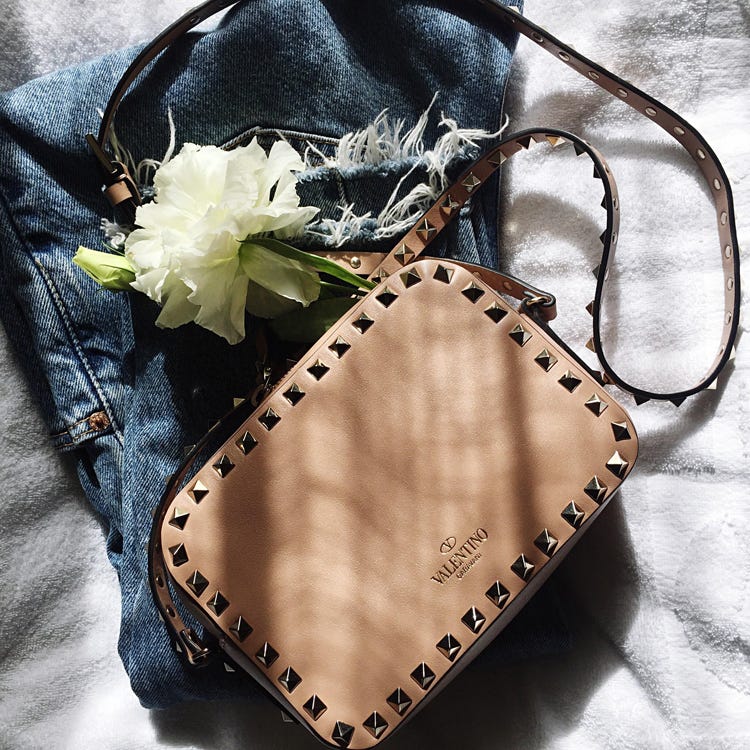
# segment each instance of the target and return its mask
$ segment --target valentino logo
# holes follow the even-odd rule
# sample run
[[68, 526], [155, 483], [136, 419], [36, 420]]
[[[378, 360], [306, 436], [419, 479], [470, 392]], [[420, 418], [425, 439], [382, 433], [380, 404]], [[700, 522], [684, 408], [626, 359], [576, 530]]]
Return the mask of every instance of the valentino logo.
[[443, 554], [448, 554], [455, 546], [457, 541], [455, 537], [448, 537], [440, 546], [440, 552]]
[[488, 532], [480, 527], [472, 534], [468, 538], [460, 547], [456, 548], [456, 537], [448, 537], [440, 546], [440, 552], [445, 555], [449, 555], [448, 559], [430, 579], [441, 586], [453, 577], [459, 579], [463, 578], [474, 565], [478, 562], [481, 557], [480, 547], [488, 538]]

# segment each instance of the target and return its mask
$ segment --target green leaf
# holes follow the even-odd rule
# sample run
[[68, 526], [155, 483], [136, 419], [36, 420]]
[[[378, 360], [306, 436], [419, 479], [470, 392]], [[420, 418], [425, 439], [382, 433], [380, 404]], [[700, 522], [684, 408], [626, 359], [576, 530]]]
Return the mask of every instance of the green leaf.
[[286, 297], [277, 294], [256, 283], [252, 280], [249, 280], [246, 304], [246, 309], [250, 314], [260, 318], [268, 319], [275, 318], [297, 309], [305, 309], [300, 307], [299, 303]]
[[241, 267], [250, 280], [276, 295], [298, 302], [305, 307], [319, 298], [321, 282], [318, 274], [295, 260], [283, 256], [255, 242], [243, 242], [239, 251]]
[[270, 327], [283, 340], [300, 343], [314, 343], [352, 307], [360, 299], [354, 298], [343, 298], [339, 297], [317, 301], [304, 310], [300, 309], [286, 314], [270, 322]]
[[259, 245], [284, 257], [310, 267], [321, 273], [325, 273], [356, 288], [371, 290], [378, 284], [369, 281], [349, 271], [332, 261], [314, 254], [300, 250], [278, 240], [270, 238], [249, 238], [244, 244], [248, 243]]
[[77, 265], [89, 276], [106, 289], [113, 291], [126, 291], [131, 289], [130, 283], [135, 281], [135, 272], [130, 262], [122, 255], [92, 250], [81, 245], [73, 258], [73, 262]]

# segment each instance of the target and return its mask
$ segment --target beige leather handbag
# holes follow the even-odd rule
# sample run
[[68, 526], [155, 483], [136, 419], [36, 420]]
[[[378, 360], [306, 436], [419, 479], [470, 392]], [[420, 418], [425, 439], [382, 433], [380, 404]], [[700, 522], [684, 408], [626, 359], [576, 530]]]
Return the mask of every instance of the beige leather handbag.
[[[368, 748], [389, 737], [476, 657], [528, 601], [602, 511], [634, 466], [639, 445], [631, 419], [604, 386], [614, 383], [641, 402], [653, 398], [680, 402], [712, 384], [730, 358], [737, 330], [739, 263], [729, 182], [709, 146], [689, 124], [655, 100], [595, 64], [495, 0], [485, 0], [489, 12], [660, 125], [694, 156], [715, 198], [726, 282], [726, 318], [720, 350], [708, 375], [692, 389], [670, 394], [650, 393], [627, 385], [607, 364], [599, 332], [600, 304], [618, 234], [619, 205], [613, 176], [598, 151], [577, 137], [557, 130], [528, 131], [509, 137], [468, 169], [388, 255], [368, 259], [366, 271], [379, 284], [329, 330], [255, 408], [243, 402], [205, 437], [173, 478], [157, 510], [149, 548], [151, 588], [168, 631], [187, 664], [198, 667], [217, 654], [254, 677], [281, 706], [329, 747]], [[424, 251], [479, 188], [511, 156], [538, 143], [565, 146], [593, 160], [595, 177], [602, 180], [607, 221], [594, 301], [592, 345], [604, 372], [592, 372], [547, 326], [555, 312], [555, 298], [516, 279], [469, 264], [425, 257]], [[142, 54], [116, 91], [94, 147], [108, 174], [107, 190], [114, 203], [137, 202], [137, 192], [125, 172], [103, 153], [116, 104], [140, 69], [174, 39], [230, 2], [209, 2], [179, 21]], [[175, 599], [204, 626], [201, 636], [185, 626]]]

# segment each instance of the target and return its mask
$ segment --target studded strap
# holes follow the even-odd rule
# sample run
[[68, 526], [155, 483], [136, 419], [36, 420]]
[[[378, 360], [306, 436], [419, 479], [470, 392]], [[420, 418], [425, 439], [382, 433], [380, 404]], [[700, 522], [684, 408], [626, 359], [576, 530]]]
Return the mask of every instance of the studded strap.
[[[662, 393], [642, 389], [628, 383], [614, 371], [605, 354], [601, 333], [601, 306], [618, 238], [616, 224], [619, 212], [616, 195], [605, 196], [609, 225], [603, 237], [602, 261], [596, 270], [596, 293], [590, 311], [593, 317], [593, 334], [590, 344], [602, 366], [604, 380], [632, 394], [639, 405], [651, 399], [668, 400], [679, 406], [686, 398], [708, 388], [715, 388], [718, 375], [733, 357], [738, 330], [740, 302], [740, 263], [732, 193], [728, 178], [715, 153], [698, 131], [680, 116], [655, 99], [581, 54], [522, 16], [517, 8], [505, 5], [499, 0], [477, 0], [499, 21], [507, 23], [558, 59], [659, 125], [687, 151], [698, 165], [714, 199], [724, 276], [724, 325], [718, 351], [708, 372], [696, 385], [681, 391]], [[105, 182], [104, 191], [112, 205], [122, 207], [132, 215], [141, 198], [127, 168], [107, 154], [113, 121], [121, 100], [137, 77], [154, 58], [185, 33], [215, 13], [237, 4], [236, 0], [209, 0], [190, 11], [166, 29], [135, 58], [116, 87], [106, 107], [98, 137], [87, 135], [90, 147], [100, 163]], [[536, 134], [553, 135], [555, 131], [527, 131], [507, 139], [496, 149], [478, 161], [420, 220], [404, 241], [394, 248], [379, 268], [377, 273], [389, 273], [409, 254], [416, 259], [437, 236], [445, 224], [508, 155], [528, 146], [527, 137], [536, 140]], [[515, 280], [509, 280], [514, 296], [537, 298], [532, 312], [544, 322], [552, 317], [548, 295], [534, 294], [531, 288]], [[599, 161], [603, 163], [600, 155], [581, 141], [567, 135], [576, 147], [597, 154]], [[606, 194], [611, 172], [597, 174], [604, 180]]]
[[[616, 246], [619, 222], [619, 203], [613, 176], [598, 151], [574, 135], [551, 129], [523, 131], [507, 138], [468, 169], [385, 258], [370, 278], [384, 278], [423, 253], [460, 209], [507, 158], [537, 143], [546, 142], [555, 147], [570, 141], [578, 154], [588, 153], [594, 163], [595, 176], [603, 180], [608, 225], [602, 237], [603, 246], [602, 261], [596, 271], [596, 294], [590, 309], [593, 319], [592, 346], [603, 367], [602, 381], [615, 384], [633, 394], [638, 404], [651, 399], [670, 400], [678, 406], [689, 396], [715, 386], [718, 375], [733, 356], [738, 327], [740, 297], [739, 258], [732, 193], [727, 175], [709, 144], [688, 122], [652, 97], [582, 55], [498, 0], [478, 0], [499, 21], [507, 23], [576, 71], [658, 124], [691, 155], [704, 176], [715, 201], [725, 281], [725, 324], [718, 353], [707, 375], [694, 387], [674, 393], [649, 392], [628, 384], [613, 370], [604, 354], [600, 329], [601, 304]], [[126, 167], [107, 153], [116, 109], [134, 81], [152, 60], [178, 38], [215, 13], [236, 4], [237, 0], [208, 0], [177, 20], [139, 54], [117, 85], [106, 108], [98, 137], [89, 134], [86, 139], [100, 164], [104, 178], [104, 191], [112, 206], [121, 206], [132, 215], [142, 199]], [[176, 609], [169, 590], [158, 534], [166, 509], [214, 431], [208, 432], [171, 480], [156, 513], [149, 544], [149, 580], [154, 599], [179, 652], [192, 667], [207, 663], [212, 652], [185, 624]], [[515, 279], [484, 269], [473, 269], [499, 290], [524, 300], [521, 308], [543, 325], [554, 317], [554, 297]], [[222, 428], [241, 423], [248, 415], [250, 406], [236, 409], [216, 426]]]

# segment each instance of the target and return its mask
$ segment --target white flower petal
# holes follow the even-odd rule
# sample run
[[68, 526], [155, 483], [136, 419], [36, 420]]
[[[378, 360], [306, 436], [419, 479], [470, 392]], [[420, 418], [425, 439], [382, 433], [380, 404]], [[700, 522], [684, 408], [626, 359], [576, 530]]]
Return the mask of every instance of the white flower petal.
[[[301, 156], [287, 143], [279, 140], [267, 154], [255, 139], [246, 146], [227, 151], [215, 147], [185, 144], [181, 152], [156, 171], [155, 180], [156, 200], [137, 209], [136, 222], [139, 227], [126, 240], [125, 255], [134, 268], [136, 278], [131, 286], [164, 306], [157, 322], [161, 327], [176, 327], [192, 320], [234, 343], [244, 339], [249, 280], [240, 263], [240, 243], [248, 237], [260, 234], [288, 237], [296, 235], [319, 211], [313, 207], [300, 207], [295, 172], [305, 168]], [[255, 273], [282, 294], [307, 304], [319, 294], [319, 278], [308, 269], [293, 268], [285, 261], [271, 270], [255, 268]]]

